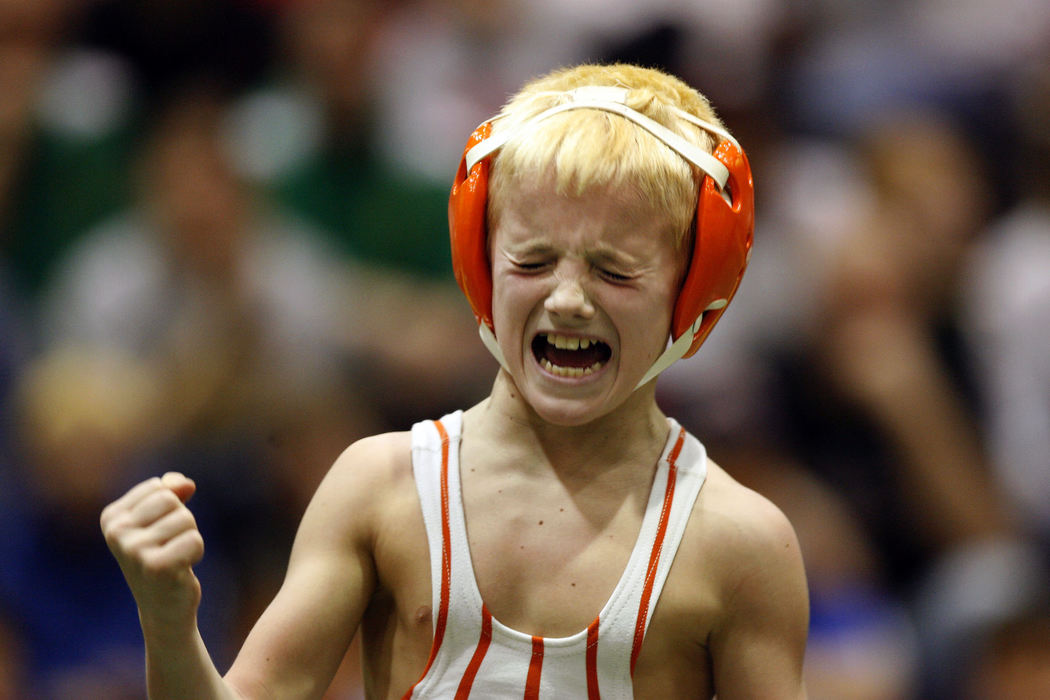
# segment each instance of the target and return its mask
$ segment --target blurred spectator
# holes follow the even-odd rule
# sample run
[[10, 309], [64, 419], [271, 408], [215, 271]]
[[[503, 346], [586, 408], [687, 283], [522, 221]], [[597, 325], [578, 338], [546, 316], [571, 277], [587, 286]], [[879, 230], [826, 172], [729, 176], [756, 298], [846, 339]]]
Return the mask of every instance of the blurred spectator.
[[[588, 25], [567, 11], [553, 21], [547, 3], [503, 0], [481, 3], [464, 0], [422, 0], [393, 15], [380, 38], [376, 76], [383, 81], [377, 104], [385, 127], [377, 133], [378, 142], [388, 156], [402, 167], [445, 184], [454, 173], [468, 133], [483, 120], [495, 114], [523, 80], [580, 59], [588, 47], [582, 33]], [[606, 2], [596, 18], [620, 14], [626, 2]], [[558, 3], [555, 9], [572, 3]]]
[[481, 398], [494, 374], [479, 369], [496, 367], [475, 339], [476, 326], [452, 281], [447, 222], [447, 199], [455, 163], [437, 183], [394, 164], [378, 151], [376, 139], [388, 127], [379, 119], [377, 97], [386, 88], [377, 69], [377, 44], [398, 4], [366, 0], [311, 0], [289, 4], [282, 11], [280, 28], [285, 68], [270, 84], [245, 96], [235, 108], [228, 130], [238, 168], [281, 206], [316, 227], [339, 255], [357, 264], [361, 292], [343, 312], [344, 342], [357, 348], [360, 363], [356, 387], [369, 395], [391, 428], [403, 428], [411, 422]]
[[[14, 612], [8, 620], [18, 636], [11, 640], [24, 659], [25, 697], [68, 698], [80, 697], [135, 698], [143, 694], [141, 638], [135, 612], [119, 572], [108, 560], [106, 545], [96, 534], [99, 510], [138, 476], [137, 464], [151, 441], [156, 416], [161, 413], [156, 380], [147, 367], [127, 356], [70, 348], [36, 359], [21, 377], [14, 406], [20, 437], [16, 472], [5, 483], [0, 521], [4, 535], [0, 540], [0, 601]], [[224, 579], [214, 576], [216, 559], [213, 555], [199, 572], [215, 586], [217, 603], [203, 617], [209, 637], [223, 627]]]
[[1020, 196], [1013, 206], [993, 223], [969, 263], [966, 315], [972, 320], [971, 339], [982, 385], [986, 393], [987, 428], [997, 477], [1024, 526], [1050, 546], [1050, 130], [1050, 63], [1044, 59], [1016, 76], [1013, 112], [1019, 135], [1016, 159], [1010, 159], [1005, 146], [999, 156], [1011, 163]]
[[[216, 654], [239, 646], [244, 616], [257, 617], [257, 597], [272, 597], [285, 562], [272, 552], [287, 553], [294, 524], [325, 469], [351, 440], [378, 427], [368, 407], [348, 388], [347, 372], [354, 367], [352, 340], [344, 337], [344, 326], [353, 327], [358, 298], [351, 265], [333, 256], [310, 230], [262, 206], [229, 165], [224, 148], [225, 99], [206, 85], [193, 85], [173, 95], [157, 116], [137, 168], [138, 197], [134, 206], [89, 232], [60, 265], [43, 303], [43, 340], [49, 357], [79, 347], [76, 358], [64, 363], [65, 381], [55, 383], [72, 391], [85, 382], [101, 382], [113, 392], [130, 392], [134, 387], [132, 368], [139, 368], [152, 399], [143, 406], [127, 395], [98, 407], [97, 422], [115, 419], [124, 410], [136, 419], [136, 429], [121, 430], [128, 444], [99, 454], [97, 465], [86, 472], [97, 487], [68, 494], [63, 507], [79, 504], [94, 522], [103, 503], [93, 492], [128, 483], [126, 475], [112, 472], [126, 462], [124, 452], [135, 454], [135, 472], [178, 469], [197, 479], [200, 489], [193, 508], [210, 539], [208, 563], [212, 570], [230, 568], [217, 596], [206, 603], [203, 615], [222, 618]], [[132, 603], [118, 579], [110, 589], [132, 618], [115, 610], [114, 623], [134, 636], [137, 682], [141, 652]], [[31, 462], [36, 478], [67, 462], [47, 455]], [[97, 356], [128, 368], [123, 374], [103, 373], [91, 359]], [[102, 550], [94, 552], [96, 565], [115, 575]], [[57, 474], [48, 480], [53, 490], [71, 480]], [[63, 400], [40, 401], [59, 408], [79, 395], [75, 393]], [[295, 481], [287, 472], [289, 460], [299, 468]], [[54, 541], [57, 547], [71, 548], [68, 538]], [[79, 387], [86, 403], [94, 394]]]
[[[16, 291], [11, 279], [8, 267], [0, 257], [0, 340], [0, 423], [0, 484], [6, 477], [11, 459], [11, 442], [15, 427], [10, 406], [11, 396], [16, 385], [21, 371], [31, 351], [30, 323], [23, 299]], [[0, 242], [0, 251], [4, 250]]]
[[111, 54], [74, 48], [64, 42], [64, 30], [75, 22], [80, 5], [70, 0], [0, 0], [0, 221], [0, 249], [9, 262], [19, 290], [32, 296], [44, 283], [57, 257], [89, 226], [122, 205], [126, 196], [124, 171], [134, 108], [131, 79], [126, 65]]
[[374, 141], [386, 126], [376, 121], [377, 75], [375, 70], [376, 45], [387, 20], [397, 5], [376, 0], [306, 0], [287, 4], [281, 12], [279, 28], [283, 61], [273, 81], [243, 98], [231, 124], [234, 152], [242, 172], [266, 188], [280, 204], [309, 222], [331, 239], [337, 251], [364, 263], [447, 280], [451, 271], [446, 219], [449, 182], [444, 178], [437, 184], [396, 167], [378, 154]]
[[467, 132], [497, 112], [521, 82], [560, 66], [583, 62], [629, 61], [666, 68], [695, 84], [725, 110], [754, 102], [767, 90], [772, 43], [782, 34], [793, 12], [778, 0], [708, 0], [702, 3], [684, 3], [677, 0], [651, 0], [642, 4], [631, 0], [497, 0], [481, 3], [465, 0], [421, 0], [394, 14], [381, 40], [381, 64], [376, 68], [383, 81], [379, 104], [386, 127], [377, 135], [384, 152], [400, 165], [443, 182], [455, 168], [463, 145], [448, 136]]
[[1034, 610], [1001, 622], [982, 636], [984, 640], [965, 672], [967, 683], [960, 695], [965, 700], [1033, 700], [1050, 696], [1050, 614], [1043, 610]]
[[27, 696], [26, 668], [24, 644], [22, 628], [5, 608], [0, 607], [0, 700], [19, 700]]
[[912, 2], [854, 2], [846, 4], [821, 0], [803, 4], [809, 9], [809, 28], [788, 66], [781, 66], [778, 89], [784, 98], [784, 108], [796, 128], [851, 137], [888, 104], [933, 101], [961, 117], [975, 119], [990, 128], [996, 125], [997, 105], [994, 99], [1004, 77], [1031, 64], [1050, 41], [1050, 6], [1040, 0], [966, 0], [919, 0]]
[[1045, 125], [1050, 112], [1050, 81], [1045, 60], [1016, 75], [1011, 115], [1017, 127], [1017, 157], [1012, 160], [1003, 138], [997, 155], [1007, 163], [1017, 185], [1018, 199], [989, 226], [967, 266], [964, 314], [971, 321], [966, 332], [978, 370], [978, 383], [984, 393], [984, 431], [988, 436], [994, 476], [1020, 529], [1033, 543], [1028, 547], [1014, 546], [970, 562], [956, 562], [925, 592], [927, 617], [952, 621], [934, 627], [944, 637], [955, 640], [955, 644], [941, 643], [931, 664], [957, 685], [967, 680], [944, 670], [960, 667], [984, 638], [982, 630], [1003, 628], [993, 635], [973, 677], [972, 698], [1040, 697], [1047, 693], [1045, 615], [1025, 622], [1023, 614], [1032, 604], [1045, 600], [1050, 540], [1050, 441], [1050, 365], [1048, 361], [1050, 304], [1050, 146]]
[[224, 101], [205, 88], [176, 93], [156, 121], [139, 165], [138, 198], [134, 206], [90, 232], [63, 262], [45, 299], [43, 320], [45, 343], [109, 347], [156, 364], [168, 386], [167, 429], [183, 438], [237, 431], [265, 413], [274, 402], [305, 394], [329, 383], [343, 356], [336, 337], [337, 316], [354, 313], [343, 305], [347, 276], [309, 231], [257, 206], [252, 194], [229, 167], [220, 139]]
[[466, 132], [499, 111], [507, 97], [525, 80], [563, 65], [582, 62], [632, 61], [644, 65], [661, 66], [688, 78], [726, 110], [754, 101], [765, 89], [771, 42], [780, 34], [790, 13], [784, 5], [773, 0], [684, 3], [673, 0], [655, 0], [641, 4], [627, 0], [577, 0], [569, 3], [553, 0], [497, 0], [492, 2], [425, 0], [409, 4], [393, 15], [380, 41], [380, 61], [376, 69], [384, 85], [379, 94], [379, 108], [385, 127], [377, 136], [384, 153], [403, 167], [443, 182], [455, 168], [463, 146], [448, 135]]
[[896, 579], [905, 586], [916, 581], [927, 558], [964, 543], [1007, 533], [1008, 519], [996, 485], [988, 473], [985, 449], [976, 430], [976, 403], [961, 341], [957, 302], [960, 260], [989, 217], [988, 188], [983, 168], [964, 135], [940, 118], [917, 113], [887, 117], [878, 128], [872, 128], [860, 146], [876, 198], [869, 215], [862, 215], [844, 241], [821, 302], [824, 315], [812, 339], [812, 348], [794, 387], [805, 402], [798, 406], [794, 431], [816, 467], [851, 498], [888, 557]]
[[929, 564], [929, 571], [914, 598], [912, 614], [918, 628], [922, 654], [923, 685], [921, 697], [950, 700], [963, 696], [963, 689], [975, 658], [989, 631], [1009, 620], [1023, 616], [1045, 600], [1049, 575], [1044, 554], [1022, 538], [1000, 539], [974, 542], [946, 553]]
[[726, 314], [696, 356], [670, 366], [656, 389], [667, 410], [713, 443], [749, 441], [785, 445], [793, 441], [790, 400], [782, 366], [804, 354], [821, 318], [826, 286], [834, 270], [845, 235], [872, 207], [871, 188], [851, 145], [831, 140], [791, 136], [764, 119], [756, 139], [746, 142], [753, 171], [767, 184], [756, 189], [756, 244], [730, 313]]
[[732, 445], [715, 443], [719, 463], [743, 484], [769, 497], [790, 519], [797, 534], [806, 569], [810, 595], [810, 628], [805, 669], [808, 696], [814, 700], [899, 700], [913, 696], [916, 691], [919, 661], [916, 631], [904, 605], [891, 592], [880, 555], [846, 501], [786, 453], [773, 447], [756, 447], [762, 439]]
[[118, 55], [132, 67], [136, 81], [146, 101], [152, 102], [194, 77], [206, 76], [229, 90], [240, 90], [259, 81], [274, 61], [273, 2], [230, 0], [93, 0], [86, 2], [82, 17], [75, 28], [77, 44]]
[[965, 346], [972, 320], [960, 311], [966, 281], [962, 266], [991, 215], [992, 196], [985, 167], [967, 134], [937, 113], [912, 111], [887, 114], [869, 129], [858, 144], [872, 182], [875, 205], [846, 238], [822, 304], [823, 314], [802, 372], [794, 377], [796, 397], [793, 430], [810, 462], [853, 504], [887, 561], [895, 592], [913, 602], [924, 665], [924, 694], [933, 697], [954, 697], [946, 688], [971, 624], [1013, 611], [1034, 593], [1043, 572], [1039, 554], [1024, 540], [995, 476], [979, 424], [982, 402]]

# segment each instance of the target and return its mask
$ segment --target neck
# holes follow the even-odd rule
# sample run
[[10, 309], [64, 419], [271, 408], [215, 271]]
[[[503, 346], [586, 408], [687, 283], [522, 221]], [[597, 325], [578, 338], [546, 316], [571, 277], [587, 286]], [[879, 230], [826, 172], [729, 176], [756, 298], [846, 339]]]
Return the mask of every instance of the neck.
[[467, 421], [483, 430], [504, 453], [516, 457], [528, 454], [529, 460], [514, 459], [520, 469], [522, 464], [535, 465], [537, 469], [552, 469], [562, 478], [572, 478], [575, 474], [593, 478], [598, 470], [624, 468], [636, 470], [639, 464], [649, 466], [655, 463], [666, 442], [668, 428], [666, 418], [656, 404], [654, 381], [637, 390], [623, 403], [604, 415], [582, 425], [557, 425], [544, 420], [523, 399], [509, 374], [500, 370], [489, 399], [468, 412]]

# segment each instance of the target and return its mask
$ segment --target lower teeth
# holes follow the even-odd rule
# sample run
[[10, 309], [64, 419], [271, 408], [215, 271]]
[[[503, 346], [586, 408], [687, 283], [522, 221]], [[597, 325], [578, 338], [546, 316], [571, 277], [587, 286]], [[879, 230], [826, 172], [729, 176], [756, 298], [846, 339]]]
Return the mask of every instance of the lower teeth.
[[585, 368], [571, 367], [565, 367], [553, 365], [549, 360], [544, 359], [542, 362], [544, 368], [549, 372], [557, 376], [574, 378], [586, 376], [592, 374], [601, 367], [601, 363], [597, 362], [590, 366]]

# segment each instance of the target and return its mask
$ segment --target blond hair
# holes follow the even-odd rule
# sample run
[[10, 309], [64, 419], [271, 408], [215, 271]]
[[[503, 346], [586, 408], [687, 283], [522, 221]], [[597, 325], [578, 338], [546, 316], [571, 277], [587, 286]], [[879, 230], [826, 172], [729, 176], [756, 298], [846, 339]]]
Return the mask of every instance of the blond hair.
[[507, 132], [516, 134], [503, 147], [492, 165], [489, 194], [489, 231], [496, 225], [505, 199], [519, 183], [553, 175], [557, 193], [575, 197], [595, 187], [628, 187], [665, 214], [677, 246], [686, 244], [695, 218], [698, 188], [704, 174], [650, 133], [617, 114], [597, 109], [579, 109], [531, 122], [535, 117], [550, 108], [571, 100], [570, 91], [580, 87], [607, 86], [627, 89], [626, 105], [711, 153], [717, 141], [709, 132], [681, 116], [679, 110], [723, 128], [707, 98], [679, 79], [659, 70], [624, 64], [588, 65], [557, 70], [530, 82], [509, 101], [493, 122], [493, 136]]

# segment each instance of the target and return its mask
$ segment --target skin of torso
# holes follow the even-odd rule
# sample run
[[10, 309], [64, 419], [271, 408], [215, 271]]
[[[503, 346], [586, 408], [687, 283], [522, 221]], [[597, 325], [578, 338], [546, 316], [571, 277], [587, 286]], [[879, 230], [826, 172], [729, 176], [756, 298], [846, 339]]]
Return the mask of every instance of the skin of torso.
[[[478, 585], [487, 606], [498, 620], [524, 633], [553, 637], [570, 635], [586, 627], [603, 607], [620, 578], [637, 538], [657, 461], [667, 433], [648, 447], [647, 461], [621, 464], [598, 474], [583, 472], [575, 480], [512, 469], [514, 450], [491, 442], [482, 431], [470, 430], [485, 408], [477, 407], [466, 414], [462, 441], [461, 473], [468, 537]], [[428, 659], [433, 635], [429, 550], [412, 472], [409, 433], [385, 435], [389, 450], [390, 489], [377, 521], [374, 553], [376, 587], [362, 621], [364, 675], [369, 698], [400, 698], [420, 677]], [[725, 499], [748, 493], [710, 461], [707, 481], [698, 498], [681, 545], [652, 618], [634, 674], [635, 698], [711, 697], [713, 684], [708, 638], [717, 623], [726, 591], [719, 573], [726, 555], [719, 531], [729, 523], [723, 513], [733, 508]], [[723, 499], [717, 511], [707, 504]]]

